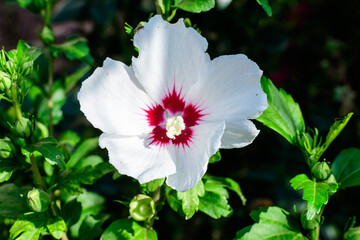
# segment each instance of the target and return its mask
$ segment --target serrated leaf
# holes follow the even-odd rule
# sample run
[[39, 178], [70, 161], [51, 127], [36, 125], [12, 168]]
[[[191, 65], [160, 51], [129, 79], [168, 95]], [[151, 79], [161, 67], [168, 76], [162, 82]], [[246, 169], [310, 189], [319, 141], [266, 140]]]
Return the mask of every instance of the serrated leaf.
[[215, 5], [215, 0], [175, 0], [174, 2], [174, 6], [185, 11], [196, 13], [205, 12], [211, 10]]
[[63, 169], [65, 168], [65, 164], [63, 155], [60, 150], [60, 149], [55, 146], [56, 142], [57, 143], [56, 139], [52, 138], [45, 138], [34, 144], [23, 147], [26, 151], [33, 152], [37, 151], [41, 153], [47, 162], [48, 162], [52, 165], [56, 165]]
[[335, 139], [344, 128], [346, 126], [353, 114], [354, 113], [350, 112], [342, 119], [336, 120], [332, 125], [326, 137], [324, 145], [324, 150], [322, 151], [325, 151], [328, 147]]
[[308, 220], [311, 220], [315, 215], [319, 213], [323, 205], [327, 204], [329, 197], [329, 191], [333, 192], [337, 190], [337, 184], [329, 184], [322, 182], [317, 182], [314, 180], [310, 180], [305, 174], [301, 174], [296, 176], [290, 180], [291, 186], [296, 190], [303, 189], [303, 194], [302, 199], [307, 202], [307, 212], [306, 216]]
[[221, 160], [221, 155], [219, 149], [217, 152], [210, 157], [209, 162], [209, 163], [213, 163], [218, 162]]
[[29, 211], [29, 209], [26, 202], [24, 198], [20, 196], [23, 195], [28, 191], [28, 189], [24, 189], [18, 188], [15, 184], [9, 183], [1, 185], [0, 188], [0, 217], [7, 218], [15, 219], [22, 215], [24, 213], [28, 211]]
[[166, 198], [167, 202], [172, 209], [180, 215], [180, 216], [185, 217], [185, 215], [182, 209], [182, 202], [177, 197], [177, 192], [171, 188], [166, 186], [165, 190], [166, 192]]
[[145, 228], [140, 225], [136, 222], [131, 219], [120, 219], [111, 223], [109, 227], [105, 230], [101, 236], [100, 240], [158, 240], [157, 235], [155, 230], [153, 229]]
[[356, 148], [351, 148], [340, 151], [340, 153], [335, 159], [331, 166], [331, 170], [340, 186], [341, 189], [344, 189], [348, 187], [360, 186], [360, 149]]
[[344, 236], [344, 240], [359, 240], [360, 238], [360, 227], [356, 227], [352, 228], [348, 229], [349, 230], [345, 232]]
[[204, 186], [203, 182], [200, 180], [198, 184], [196, 186], [185, 192], [177, 192], [177, 196], [182, 202], [182, 209], [185, 214], [185, 219], [187, 220], [191, 218], [195, 213], [198, 209], [199, 203], [200, 203], [199, 198], [200, 197], [204, 196], [205, 193]]
[[49, 219], [48, 220], [46, 224], [46, 226], [52, 236], [56, 239], [60, 239], [66, 230], [66, 225], [64, 221], [61, 217], [57, 216], [56, 216]]
[[162, 186], [164, 184], [165, 180], [165, 178], [159, 178], [161, 179], [156, 179], [147, 183], [143, 184], [140, 185], [148, 192], [154, 192], [157, 188]]
[[206, 183], [212, 183], [219, 184], [228, 189], [235, 192], [238, 195], [241, 200], [243, 205], [245, 205], [247, 200], [246, 199], [241, 190], [240, 186], [237, 182], [230, 178], [213, 176], [209, 175], [205, 175]]
[[261, 79], [261, 84], [262, 88], [267, 95], [267, 98], [269, 106], [257, 120], [277, 132], [290, 142], [291, 144], [295, 144], [295, 138], [297, 130], [301, 132], [305, 132], [305, 123], [300, 109], [299, 104], [294, 101], [291, 95], [287, 94], [283, 89], [277, 89], [274, 84], [270, 80], [263, 76]]
[[301, 229], [296, 219], [291, 216], [288, 212], [278, 207], [269, 207], [265, 208], [261, 208], [253, 211], [250, 215], [251, 217], [256, 223], [250, 226], [246, 227], [241, 230], [237, 232], [235, 240], [269, 240], [274, 239], [295, 240], [307, 240], [307, 238], [301, 234]]
[[94, 166], [87, 166], [66, 171], [65, 173], [59, 180], [56, 187], [74, 195], [82, 193], [80, 185], [82, 184], [89, 185], [93, 184], [100, 178], [113, 170], [109, 163], [104, 162]]
[[268, 2], [268, 0], [257, 0], [257, 1], [261, 6], [265, 12], [269, 17], [272, 16], [272, 10]]
[[36, 240], [39, 238], [40, 234], [44, 228], [47, 221], [47, 216], [43, 213], [27, 213], [18, 218], [13, 225], [10, 230], [10, 239], [23, 240]]
[[200, 211], [205, 213], [211, 217], [215, 219], [217, 219], [221, 217], [227, 217], [231, 215], [233, 211], [230, 205], [229, 205], [226, 197], [222, 195], [215, 193], [213, 187], [212, 189], [213, 191], [206, 191], [204, 196], [200, 197], [199, 210]]
[[68, 163], [67, 164], [67, 169], [69, 169], [75, 167], [78, 162], [83, 158], [85, 157], [91, 152], [98, 148], [98, 137], [94, 138], [87, 139], [80, 144], [76, 150], [72, 155]]

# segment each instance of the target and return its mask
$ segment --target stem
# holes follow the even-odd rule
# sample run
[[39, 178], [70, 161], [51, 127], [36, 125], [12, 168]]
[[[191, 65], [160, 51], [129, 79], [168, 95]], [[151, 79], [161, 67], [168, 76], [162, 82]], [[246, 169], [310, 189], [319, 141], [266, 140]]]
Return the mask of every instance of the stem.
[[21, 120], [22, 116], [21, 106], [18, 100], [17, 89], [18, 91], [17, 87], [17, 83], [16, 85], [15, 81], [11, 87], [12, 99], [13, 97], [12, 101], [15, 109], [15, 112], [17, 120]]
[[54, 64], [54, 60], [50, 53], [49, 54], [49, 67], [48, 72], [49, 70], [48, 83], [48, 88], [49, 86], [48, 95], [48, 106], [49, 120], [49, 124], [48, 129], [49, 127], [49, 134], [51, 138], [53, 135], [53, 120], [52, 116], [53, 102], [52, 96], [53, 92], [53, 74]]
[[[154, 192], [154, 193], [152, 198], [155, 203], [155, 209], [158, 204], [160, 199], [161, 193], [161, 187], [158, 187]], [[156, 214], [155, 213], [154, 217], [152, 217], [149, 223], [149, 228], [153, 228], [152, 227], [154, 223]]]
[[310, 230], [310, 239], [313, 240], [319, 240], [320, 232], [320, 225], [315, 228], [316, 229]]
[[42, 189], [45, 190], [46, 190], [45, 184], [43, 180], [39, 171], [39, 169], [34, 155], [33, 153], [30, 157], [31, 163], [31, 169], [36, 180], [39, 184]]

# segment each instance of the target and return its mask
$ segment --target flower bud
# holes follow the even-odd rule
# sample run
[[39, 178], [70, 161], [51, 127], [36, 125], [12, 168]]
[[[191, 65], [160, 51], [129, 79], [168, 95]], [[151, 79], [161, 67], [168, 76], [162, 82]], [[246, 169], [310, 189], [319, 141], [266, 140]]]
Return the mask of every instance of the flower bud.
[[49, 194], [44, 191], [40, 189], [35, 189], [30, 191], [29, 191], [27, 195], [27, 201], [28, 205], [33, 211], [38, 212], [43, 212], [47, 210], [49, 206], [50, 202], [50, 198]]
[[55, 39], [54, 36], [53, 32], [49, 27], [45, 26], [40, 34], [40, 37], [43, 42], [47, 45], [48, 45], [54, 42]]
[[331, 174], [331, 170], [329, 166], [326, 162], [319, 162], [315, 164], [315, 165], [312, 169], [312, 175], [317, 179], [323, 181], [321, 180], [326, 180], [330, 175]]
[[32, 135], [34, 128], [34, 124], [29, 119], [22, 117], [21, 119], [16, 121], [15, 126], [15, 131], [18, 136], [24, 138], [29, 137]]
[[9, 77], [5, 72], [1, 71], [0, 72], [0, 91], [5, 91], [11, 87], [11, 81]]
[[146, 195], [140, 194], [139, 194], [133, 198], [130, 203], [130, 210], [129, 208], [130, 214], [135, 220], [140, 221], [144, 221], [148, 219], [149, 219], [155, 215], [155, 204], [152, 198]]
[[301, 223], [303, 228], [308, 230], [315, 229], [320, 223], [320, 217], [319, 215], [315, 215], [311, 220], [308, 220], [306, 216], [307, 212], [307, 210], [305, 210], [301, 215]]
[[11, 140], [7, 139], [0, 139], [0, 157], [5, 159], [10, 158], [12, 157], [14, 152], [16, 151], [14, 146]]

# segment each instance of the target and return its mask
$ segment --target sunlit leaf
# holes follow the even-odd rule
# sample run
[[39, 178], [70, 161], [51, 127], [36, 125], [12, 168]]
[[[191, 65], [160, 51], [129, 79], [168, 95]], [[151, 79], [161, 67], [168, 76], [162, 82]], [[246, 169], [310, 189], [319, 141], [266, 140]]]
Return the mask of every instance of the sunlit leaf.
[[215, 0], [175, 0], [174, 2], [174, 6], [185, 11], [196, 13], [209, 11], [210, 10], [215, 7]]
[[269, 207], [265, 208], [260, 208], [251, 212], [250, 216], [256, 223], [250, 226], [246, 227], [241, 230], [237, 232], [235, 240], [271, 240], [275, 239], [294, 240], [305, 240], [309, 239], [302, 235], [300, 226], [299, 225], [295, 218], [290, 215], [290, 213], [278, 207]]
[[140, 225], [135, 221], [131, 219], [120, 219], [111, 223], [109, 227], [105, 230], [101, 236], [100, 240], [158, 240], [157, 235], [155, 230], [153, 229], [145, 228]]
[[65, 231], [66, 231], [66, 225], [64, 221], [61, 217], [57, 216], [51, 218], [47, 221], [46, 226], [52, 236], [57, 239], [60, 239]]
[[91, 152], [98, 148], [98, 137], [94, 138], [87, 139], [80, 144], [76, 150], [72, 155], [68, 163], [67, 164], [67, 168], [73, 168], [81, 159], [85, 157]]
[[206, 213], [206, 214], [215, 219], [217, 219], [221, 217], [227, 217], [231, 215], [233, 211], [231, 207], [228, 203], [226, 196], [221, 195], [224, 193], [220, 186], [220, 190], [219, 192], [215, 192], [216, 188], [212, 188], [211, 191], [206, 191], [204, 196], [200, 198], [199, 209], [199, 211]]
[[340, 153], [335, 159], [332, 165], [331, 164], [331, 169], [334, 175], [340, 186], [340, 188], [344, 189], [349, 187], [360, 186], [360, 149], [356, 148], [351, 148], [340, 151]]
[[269, 106], [257, 120], [261, 122], [266, 126], [272, 129], [277, 132], [289, 141], [290, 143], [295, 144], [294, 138], [296, 135], [297, 129], [300, 133], [305, 131], [305, 123], [300, 109], [299, 104], [294, 101], [291, 95], [287, 94], [283, 89], [277, 89], [274, 84], [270, 80], [263, 76], [261, 79], [261, 84], [262, 88], [267, 95], [267, 98]]
[[306, 216], [308, 220], [311, 220], [315, 215], [319, 213], [323, 205], [327, 204], [329, 197], [329, 192], [333, 192], [337, 190], [337, 184], [333, 183], [329, 184], [324, 182], [316, 182], [316, 180], [311, 180], [304, 174], [299, 174], [290, 180], [291, 186], [296, 190], [303, 189], [303, 194], [302, 198], [307, 202], [307, 212]]
[[161, 179], [156, 179], [147, 183], [143, 184], [140, 185], [147, 191], [150, 192], [154, 192], [157, 188], [162, 186], [164, 184], [165, 180], [165, 178], [159, 178]]
[[196, 186], [185, 192], [178, 192], [177, 194], [178, 200], [179, 198], [182, 202], [182, 209], [185, 214], [185, 219], [190, 219], [195, 213], [198, 209], [200, 201], [199, 202], [199, 197], [204, 196], [205, 193], [204, 186], [203, 182], [200, 180], [198, 184]]
[[213, 163], [218, 162], [221, 160], [221, 155], [219, 149], [217, 152], [210, 157], [209, 162], [209, 163]]
[[23, 215], [19, 218], [17, 219], [13, 225], [10, 230], [10, 239], [23, 240], [37, 240], [39, 237], [42, 231], [45, 227], [45, 225], [47, 221], [47, 216], [43, 213], [35, 213], [31, 212], [33, 213], [28, 213]]
[[261, 6], [265, 12], [269, 17], [272, 16], [272, 10], [268, 2], [268, 0], [257, 0], [257, 1]]

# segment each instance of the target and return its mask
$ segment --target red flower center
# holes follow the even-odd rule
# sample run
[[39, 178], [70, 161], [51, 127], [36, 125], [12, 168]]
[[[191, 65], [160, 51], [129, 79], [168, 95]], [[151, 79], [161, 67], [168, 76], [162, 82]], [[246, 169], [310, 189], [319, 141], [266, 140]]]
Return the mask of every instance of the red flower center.
[[[197, 106], [190, 103], [186, 103], [182, 97], [181, 99], [180, 93], [177, 93], [174, 86], [173, 91], [168, 93], [162, 100], [161, 103], [150, 107], [146, 110], [144, 108], [148, 122], [149, 126], [153, 127], [150, 138], [151, 141], [149, 145], [153, 144], [160, 145], [166, 145], [172, 143], [177, 146], [181, 145], [184, 146], [189, 146], [193, 133], [192, 127], [199, 124], [199, 122], [204, 114], [201, 114], [201, 109]], [[180, 134], [173, 138], [169, 138], [167, 135], [166, 124], [167, 119], [176, 116], [181, 116], [185, 125], [185, 129], [182, 130]]]

